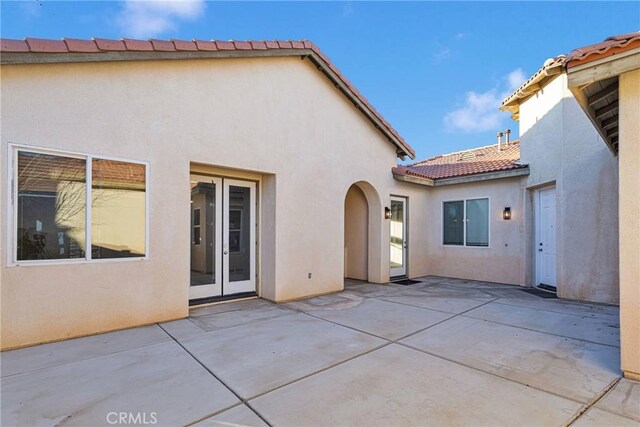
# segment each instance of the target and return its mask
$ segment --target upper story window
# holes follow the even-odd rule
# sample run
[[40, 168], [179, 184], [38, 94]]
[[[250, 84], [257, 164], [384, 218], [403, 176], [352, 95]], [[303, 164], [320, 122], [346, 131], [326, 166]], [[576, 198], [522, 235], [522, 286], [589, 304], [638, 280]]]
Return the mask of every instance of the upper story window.
[[37, 263], [43, 260], [89, 260], [123, 258], [144, 258], [147, 252], [147, 201], [146, 186], [147, 166], [143, 163], [107, 159], [88, 156], [22, 148], [14, 148], [13, 167], [13, 205], [14, 263]]
[[484, 247], [489, 246], [489, 198], [479, 198], [477, 199], [468, 199], [464, 200], [443, 202], [443, 245], [471, 246]]

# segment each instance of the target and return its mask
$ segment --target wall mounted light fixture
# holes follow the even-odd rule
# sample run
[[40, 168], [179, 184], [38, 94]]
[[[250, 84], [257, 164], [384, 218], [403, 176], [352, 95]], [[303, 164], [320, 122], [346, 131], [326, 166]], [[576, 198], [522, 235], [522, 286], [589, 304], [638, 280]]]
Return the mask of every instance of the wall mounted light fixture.
[[505, 207], [503, 211], [503, 219], [506, 220], [510, 220], [511, 218], [511, 208], [509, 207]]
[[389, 207], [385, 207], [384, 214], [384, 218], [388, 220], [392, 218], [392, 213], [390, 208]]

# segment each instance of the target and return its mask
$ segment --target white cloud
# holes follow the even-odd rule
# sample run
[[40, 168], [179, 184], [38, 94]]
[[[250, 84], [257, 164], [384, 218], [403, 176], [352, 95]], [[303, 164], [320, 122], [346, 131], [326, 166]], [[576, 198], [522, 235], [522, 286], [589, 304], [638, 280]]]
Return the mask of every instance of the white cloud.
[[450, 58], [452, 54], [452, 50], [447, 47], [441, 47], [437, 52], [433, 54], [433, 57], [436, 63], [440, 63], [445, 60]]
[[154, 1], [136, 0], [126, 0], [122, 10], [118, 18], [118, 22], [126, 36], [136, 38], [148, 38], [153, 37], [168, 31], [175, 31], [177, 28], [177, 23], [182, 20], [195, 20], [204, 14], [205, 4], [204, 0], [158, 0]]
[[477, 92], [473, 91], [466, 93], [465, 103], [460, 107], [446, 114], [444, 118], [445, 128], [450, 131], [461, 131], [466, 133], [481, 132], [492, 130], [499, 130], [505, 117], [503, 113], [498, 110], [502, 100], [509, 95], [523, 83], [526, 79], [525, 75], [522, 69], [519, 68], [512, 71], [505, 76], [496, 87], [484, 92]]

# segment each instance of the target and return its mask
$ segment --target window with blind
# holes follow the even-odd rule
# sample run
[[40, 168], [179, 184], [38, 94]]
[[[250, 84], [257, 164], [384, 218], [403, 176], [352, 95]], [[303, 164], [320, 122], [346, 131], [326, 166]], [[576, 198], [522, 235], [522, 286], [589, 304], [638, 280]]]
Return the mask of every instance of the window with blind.
[[90, 156], [17, 148], [14, 152], [13, 182], [14, 198], [15, 261], [23, 262], [43, 260], [91, 260], [121, 258], [141, 258], [146, 256], [147, 226], [146, 164], [129, 161], [112, 160]]
[[443, 245], [449, 245], [466, 246], [489, 247], [489, 198], [478, 198], [443, 202]]

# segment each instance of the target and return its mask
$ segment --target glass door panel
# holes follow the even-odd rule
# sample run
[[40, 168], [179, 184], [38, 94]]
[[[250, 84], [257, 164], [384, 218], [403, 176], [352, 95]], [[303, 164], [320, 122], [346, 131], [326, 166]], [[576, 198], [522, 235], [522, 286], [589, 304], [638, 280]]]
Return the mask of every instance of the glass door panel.
[[190, 180], [191, 192], [191, 221], [190, 225], [191, 231], [190, 287], [190, 299], [204, 298], [221, 295], [222, 286], [221, 281], [221, 267], [220, 252], [222, 228], [221, 214], [222, 208], [222, 191], [221, 179], [217, 178], [204, 177], [192, 175]]
[[390, 237], [390, 276], [394, 277], [406, 275], [406, 201], [404, 198], [397, 198], [391, 197], [391, 204]]
[[255, 292], [255, 193], [256, 185], [250, 182], [224, 179], [224, 186], [223, 263], [223, 294], [226, 295], [244, 292]]

